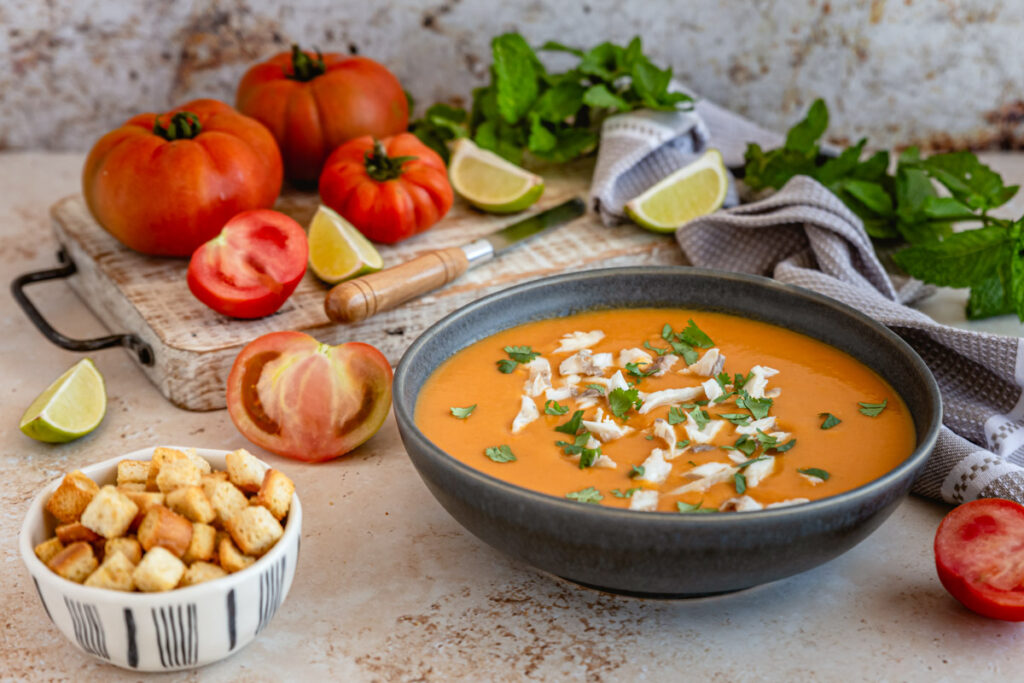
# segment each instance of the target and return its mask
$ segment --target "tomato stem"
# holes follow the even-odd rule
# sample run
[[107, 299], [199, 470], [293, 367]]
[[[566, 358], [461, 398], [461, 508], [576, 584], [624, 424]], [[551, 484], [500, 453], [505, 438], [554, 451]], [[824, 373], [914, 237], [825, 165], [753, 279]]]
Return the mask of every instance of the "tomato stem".
[[159, 114], [154, 121], [153, 132], [164, 139], [169, 141], [191, 139], [199, 135], [202, 129], [197, 115], [191, 112], [184, 111], [173, 114], [169, 123], [161, 126]]
[[326, 72], [326, 66], [321, 52], [316, 49], [316, 59], [312, 58], [305, 52], [301, 50], [298, 44], [292, 44], [291, 48], [292, 58], [292, 73], [286, 76], [291, 79], [306, 82]]
[[402, 167], [407, 161], [417, 160], [417, 156], [409, 156], [389, 157], [380, 141], [375, 140], [372, 152], [368, 151], [364, 154], [364, 162], [367, 173], [372, 179], [381, 182], [396, 179], [401, 176], [403, 171]]

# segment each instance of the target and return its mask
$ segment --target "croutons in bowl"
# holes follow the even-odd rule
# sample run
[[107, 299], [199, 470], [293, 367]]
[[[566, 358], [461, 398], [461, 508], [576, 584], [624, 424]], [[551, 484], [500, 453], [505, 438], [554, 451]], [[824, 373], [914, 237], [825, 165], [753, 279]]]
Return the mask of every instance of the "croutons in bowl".
[[[251, 642], [271, 621], [290, 589], [297, 563], [302, 519], [301, 505], [290, 480], [244, 450], [234, 451], [158, 447], [139, 450], [72, 472], [47, 486], [31, 503], [20, 532], [19, 548], [47, 614], [61, 632], [82, 651], [121, 667], [138, 671], [170, 671], [199, 667], [227, 657]], [[213, 472], [205, 471], [197, 457], [210, 464]], [[181, 463], [183, 453], [196, 468]]]

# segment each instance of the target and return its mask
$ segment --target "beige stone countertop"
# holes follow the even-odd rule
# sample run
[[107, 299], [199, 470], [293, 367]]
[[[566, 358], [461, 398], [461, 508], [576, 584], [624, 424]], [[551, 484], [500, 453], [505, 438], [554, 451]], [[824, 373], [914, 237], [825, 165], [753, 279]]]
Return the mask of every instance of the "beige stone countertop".
[[[292, 589], [272, 623], [250, 646], [226, 660], [197, 671], [164, 675], [166, 679], [215, 681], [338, 680], [627, 680], [802, 681], [1015, 679], [1024, 667], [1024, 626], [976, 617], [949, 597], [936, 578], [932, 554], [933, 533], [948, 507], [916, 498], [907, 499], [872, 536], [841, 557], [802, 575], [728, 596], [687, 601], [653, 601], [607, 595], [549, 576], [496, 552], [462, 529], [431, 497], [404, 452], [392, 417], [378, 434], [349, 457], [316, 466], [295, 462], [252, 449], [294, 479], [305, 509], [302, 555]], [[129, 680], [141, 675], [111, 667], [79, 652], [49, 623], [17, 551], [17, 535], [26, 507], [40, 487], [69, 470], [139, 448], [170, 443], [222, 449], [252, 447], [233, 427], [226, 412], [188, 413], [165, 401], [121, 349], [91, 353], [107, 383], [109, 399], [107, 418], [93, 434], [66, 445], [39, 444], [20, 434], [16, 423], [26, 406], [45, 386], [80, 357], [45, 342], [7, 294], [0, 298], [3, 332], [0, 343], [0, 560], [7, 576], [0, 584], [0, 679]], [[49, 230], [48, 206], [77, 189], [81, 155], [0, 154], [0, 278], [5, 284], [21, 273], [54, 265], [56, 246]], [[33, 285], [31, 296], [60, 330], [72, 336], [95, 336], [105, 331], [63, 282]], [[1024, 181], [1024, 156], [995, 156], [988, 159], [1013, 181]]]

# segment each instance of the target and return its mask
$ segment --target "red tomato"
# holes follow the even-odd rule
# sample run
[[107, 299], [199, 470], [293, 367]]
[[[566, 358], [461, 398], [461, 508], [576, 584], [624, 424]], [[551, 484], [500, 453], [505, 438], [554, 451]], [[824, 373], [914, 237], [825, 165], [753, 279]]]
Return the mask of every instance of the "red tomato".
[[403, 133], [377, 141], [368, 135], [350, 141], [335, 150], [328, 159], [320, 177], [319, 190], [322, 202], [343, 216], [372, 241], [387, 243], [397, 242], [427, 229], [443, 217], [451, 207], [454, 198], [443, 159], [411, 133]]
[[261, 121], [273, 134], [281, 148], [287, 177], [301, 183], [311, 183], [317, 180], [324, 162], [333, 149], [350, 139], [363, 135], [381, 137], [405, 131], [408, 123], [408, 102], [400, 83], [388, 69], [369, 58], [304, 52], [294, 44], [291, 53], [281, 53], [249, 69], [242, 78], [236, 94], [236, 105], [240, 111]]
[[134, 117], [119, 128], [103, 136], [91, 149], [82, 171], [83, 192], [92, 215], [109, 232], [128, 247], [147, 254], [165, 256], [188, 256], [200, 245], [215, 236], [230, 218], [243, 210], [272, 207], [282, 185], [282, 159], [272, 135], [260, 123], [215, 100], [197, 100], [162, 114], [146, 113]]
[[986, 617], [1011, 621], [1024, 621], [1024, 506], [1008, 500], [998, 499], [982, 499], [960, 505], [947, 515], [938, 528], [934, 544], [935, 560], [939, 577], [944, 587], [967, 608]]
[[313, 462], [328, 460], [346, 454], [373, 436], [381, 427], [391, 406], [392, 369], [384, 356], [373, 346], [357, 342], [328, 346], [303, 333], [291, 331], [271, 333], [258, 338], [246, 346], [235, 360], [227, 383], [227, 405], [232, 421], [244, 436], [255, 444], [278, 455]]
[[279, 212], [264, 209], [243, 212], [230, 219], [217, 237], [200, 246], [192, 255], [187, 274], [188, 287], [198, 299], [217, 312], [237, 318], [260, 318], [274, 313], [292, 293], [305, 273], [308, 256], [308, 242], [303, 228], [291, 218]]

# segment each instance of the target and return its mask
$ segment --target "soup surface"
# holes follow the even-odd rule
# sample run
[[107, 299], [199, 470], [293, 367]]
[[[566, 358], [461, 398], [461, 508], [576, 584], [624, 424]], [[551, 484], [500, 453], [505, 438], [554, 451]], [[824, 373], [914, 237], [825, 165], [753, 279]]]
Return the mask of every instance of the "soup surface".
[[493, 335], [458, 352], [431, 375], [420, 392], [415, 413], [416, 425], [439, 447], [472, 467], [519, 486], [588, 503], [636, 509], [692, 513], [755, 509], [800, 503], [853, 489], [881, 476], [904, 460], [915, 449], [914, 423], [902, 398], [878, 374], [839, 349], [781, 327], [720, 313], [674, 309], [602, 310], [525, 324]]

